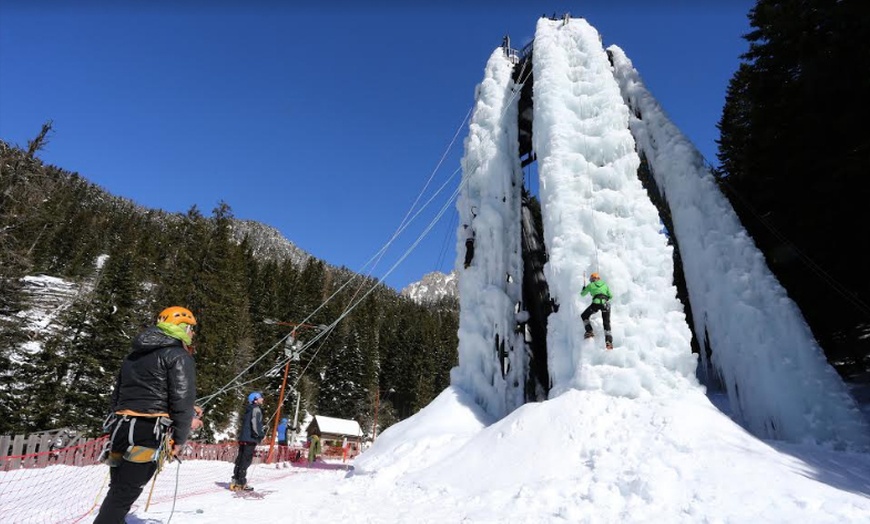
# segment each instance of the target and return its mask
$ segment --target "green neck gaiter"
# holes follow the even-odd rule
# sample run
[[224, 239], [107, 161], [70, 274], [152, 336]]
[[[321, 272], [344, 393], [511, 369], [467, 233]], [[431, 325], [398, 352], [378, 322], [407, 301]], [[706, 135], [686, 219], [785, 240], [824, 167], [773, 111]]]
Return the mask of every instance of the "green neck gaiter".
[[186, 324], [173, 324], [162, 322], [157, 324], [157, 326], [162, 332], [171, 337], [181, 341], [186, 345], [191, 345], [192, 340], [186, 329]]

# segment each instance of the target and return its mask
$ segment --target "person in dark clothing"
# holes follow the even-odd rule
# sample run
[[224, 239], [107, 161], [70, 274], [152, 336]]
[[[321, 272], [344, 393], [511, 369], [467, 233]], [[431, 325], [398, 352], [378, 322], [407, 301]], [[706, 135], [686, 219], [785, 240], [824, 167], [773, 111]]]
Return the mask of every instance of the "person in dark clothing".
[[589, 320], [591, 315], [596, 312], [601, 311], [602, 315], [603, 325], [605, 332], [605, 345], [607, 350], [613, 349], [610, 319], [610, 301], [612, 298], [612, 294], [608, 286], [600, 277], [598, 273], [592, 273], [590, 276], [590, 283], [583, 288], [581, 292], [581, 297], [591, 293], [593, 298], [591, 304], [581, 314], [585, 329], [585, 338], [590, 338], [594, 337], [593, 329]]
[[238, 441], [238, 452], [235, 464], [233, 476], [230, 485], [230, 491], [251, 491], [254, 487], [247, 485], [247, 469], [251, 465], [257, 444], [261, 442], [265, 435], [265, 429], [263, 423], [263, 415], [261, 407], [264, 401], [262, 392], [252, 392], [248, 397], [248, 401], [243, 418]]
[[474, 256], [475, 235], [474, 230], [467, 224], [463, 226], [466, 235], [465, 244], [465, 248], [466, 248], [464, 260], [464, 268], [468, 268], [470, 266]]
[[[111, 410], [103, 429], [111, 435], [103, 452], [104, 462], [111, 466], [109, 489], [100, 507], [94, 524], [110, 524], [123, 523], [129, 510], [157, 469], [161, 457], [178, 455], [185, 444], [191, 431], [199, 428], [202, 423], [195, 415], [196, 381], [195, 365], [190, 346], [197, 321], [187, 308], [174, 306], [161, 311], [156, 326], [149, 327], [134, 338], [131, 351], [122, 363], [112, 395]], [[167, 449], [170, 438], [175, 445]]]

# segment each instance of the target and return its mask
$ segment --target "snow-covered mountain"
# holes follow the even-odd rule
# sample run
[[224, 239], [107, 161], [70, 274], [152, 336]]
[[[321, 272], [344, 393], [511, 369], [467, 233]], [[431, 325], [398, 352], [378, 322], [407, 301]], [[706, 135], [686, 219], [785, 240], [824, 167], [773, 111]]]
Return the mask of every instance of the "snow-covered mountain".
[[457, 275], [455, 271], [448, 274], [436, 271], [425, 274], [420, 281], [412, 283], [401, 290], [400, 294], [410, 299], [419, 304], [429, 304], [440, 301], [445, 298], [451, 298], [458, 299]]
[[274, 227], [252, 220], [235, 220], [233, 223], [232, 232], [234, 240], [241, 242], [247, 234], [252, 245], [254, 255], [258, 258], [273, 260], [285, 260], [289, 258], [295, 265], [303, 266], [312, 256], [287, 239], [283, 234]]

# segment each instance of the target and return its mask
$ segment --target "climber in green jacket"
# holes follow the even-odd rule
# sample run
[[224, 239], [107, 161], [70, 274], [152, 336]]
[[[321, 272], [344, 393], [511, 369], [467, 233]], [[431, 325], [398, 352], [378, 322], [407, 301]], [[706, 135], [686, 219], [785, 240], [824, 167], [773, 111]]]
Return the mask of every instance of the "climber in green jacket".
[[583, 288], [581, 292], [581, 297], [590, 294], [593, 296], [591, 305], [585, 309], [581, 315], [585, 329], [585, 338], [590, 338], [594, 337], [593, 329], [589, 319], [592, 314], [601, 310], [605, 336], [605, 341], [606, 349], [610, 350], [613, 349], [610, 319], [610, 302], [613, 296], [608, 286], [600, 277], [598, 273], [592, 273], [590, 276], [590, 283]]

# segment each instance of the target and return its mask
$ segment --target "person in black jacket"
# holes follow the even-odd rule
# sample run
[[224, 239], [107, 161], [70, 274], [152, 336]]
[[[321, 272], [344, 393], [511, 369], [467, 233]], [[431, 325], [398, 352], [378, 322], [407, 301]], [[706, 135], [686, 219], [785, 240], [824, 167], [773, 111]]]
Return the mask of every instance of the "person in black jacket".
[[230, 491], [251, 491], [254, 487], [247, 485], [247, 469], [251, 465], [256, 447], [263, 439], [265, 435], [265, 430], [263, 422], [263, 415], [261, 406], [264, 402], [264, 398], [261, 392], [252, 392], [248, 397], [248, 401], [242, 421], [238, 443], [238, 452], [230, 485]]
[[[103, 427], [110, 435], [104, 455], [104, 462], [111, 466], [109, 489], [94, 523], [99, 524], [123, 523], [129, 510], [157, 469], [161, 456], [178, 454], [186, 442], [191, 431], [199, 428], [201, 421], [195, 417], [196, 376], [191, 344], [197, 322], [192, 313], [184, 307], [174, 306], [161, 311], [157, 324], [144, 330], [132, 340], [132, 350], [122, 362], [113, 393], [111, 411]], [[170, 440], [175, 443], [171, 450], [165, 448]]]

